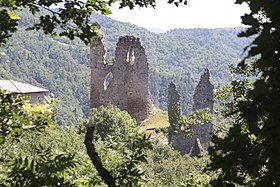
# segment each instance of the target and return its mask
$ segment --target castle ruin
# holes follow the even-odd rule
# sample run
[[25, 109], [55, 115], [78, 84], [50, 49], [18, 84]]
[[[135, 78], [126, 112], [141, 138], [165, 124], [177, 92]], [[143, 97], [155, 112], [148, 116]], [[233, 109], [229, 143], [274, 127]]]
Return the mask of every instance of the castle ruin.
[[[180, 119], [182, 111], [181, 110], [181, 104], [180, 99], [181, 97], [177, 90], [177, 89], [172, 80], [168, 86], [168, 118], [169, 122], [168, 135], [168, 144], [169, 144], [174, 141], [170, 141], [174, 139], [174, 131], [175, 131], [179, 130], [177, 128], [178, 124], [177, 124]], [[175, 147], [177, 147], [176, 145]]]
[[[214, 87], [209, 80], [210, 76], [209, 70], [205, 69], [204, 73], [202, 74], [199, 82], [195, 90], [193, 101], [193, 111], [195, 111], [199, 109], [209, 108], [211, 113], [213, 113], [214, 97], [213, 91]], [[194, 125], [193, 129], [192, 130], [192, 136], [194, 136], [197, 144], [201, 151], [205, 151], [208, 150], [210, 144], [211, 138], [212, 126], [214, 126], [210, 123], [207, 123], [203, 125]]]
[[[145, 50], [138, 37], [132, 36], [121, 36], [118, 41], [115, 53], [115, 59], [112, 65], [105, 61], [106, 55], [106, 50], [103, 36], [97, 36], [90, 47], [91, 86], [90, 95], [90, 108], [97, 108], [102, 105], [114, 105], [123, 110], [126, 110], [137, 122], [139, 124], [148, 117], [148, 115], [152, 113], [154, 108], [148, 86], [148, 65]], [[200, 125], [193, 125], [190, 127], [192, 131], [190, 136], [186, 136], [185, 132], [180, 130], [175, 134], [169, 137], [168, 142], [177, 150], [182, 154], [189, 154], [193, 156], [208, 150], [211, 140], [212, 124], [210, 123]], [[213, 86], [209, 80], [209, 73], [208, 69], [205, 69], [195, 90], [193, 105], [193, 111], [198, 109], [209, 108], [212, 113], [213, 111]], [[168, 114], [181, 114], [180, 95], [177, 90], [175, 84], [171, 82], [168, 89]], [[171, 122], [169, 132], [173, 131]], [[171, 115], [174, 117], [174, 121], [176, 121], [176, 115]]]
[[[172, 135], [169, 143], [177, 150], [182, 154], [189, 154], [195, 156], [199, 154], [208, 150], [210, 145], [212, 128], [212, 123], [207, 123], [202, 125], [193, 125], [189, 128], [191, 128], [191, 135], [188, 137], [184, 131], [180, 131], [176, 134]], [[213, 91], [214, 87], [209, 80], [210, 75], [208, 69], [205, 69], [195, 90], [194, 96], [193, 111], [205, 108], [209, 108], [211, 113], [213, 112], [213, 108], [214, 100]], [[169, 86], [169, 91], [168, 99], [170, 106], [174, 105], [180, 102], [180, 96], [175, 86], [172, 81]]]
[[147, 59], [144, 48], [140, 41], [140, 38], [133, 36], [121, 36], [118, 41], [115, 53], [115, 59], [113, 64], [109, 64], [105, 62], [106, 50], [103, 36], [97, 36], [90, 47], [90, 56], [91, 78], [90, 105], [91, 108], [97, 108], [102, 105], [107, 105], [111, 104], [116, 106], [123, 110], [126, 110], [134, 118], [135, 118], [138, 124], [145, 119], [154, 109], [148, 86], [148, 66]]

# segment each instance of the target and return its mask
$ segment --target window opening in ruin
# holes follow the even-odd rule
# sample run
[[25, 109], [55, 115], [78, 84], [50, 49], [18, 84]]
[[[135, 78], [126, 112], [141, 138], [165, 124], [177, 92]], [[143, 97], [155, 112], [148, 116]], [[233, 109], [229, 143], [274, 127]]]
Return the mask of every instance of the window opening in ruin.
[[129, 64], [133, 65], [135, 63], [135, 59], [134, 50], [131, 48], [130, 48], [127, 53], [127, 60], [126, 60]]
[[104, 90], [107, 90], [108, 86], [109, 86], [113, 79], [113, 73], [111, 72], [109, 72], [106, 76], [103, 83]]

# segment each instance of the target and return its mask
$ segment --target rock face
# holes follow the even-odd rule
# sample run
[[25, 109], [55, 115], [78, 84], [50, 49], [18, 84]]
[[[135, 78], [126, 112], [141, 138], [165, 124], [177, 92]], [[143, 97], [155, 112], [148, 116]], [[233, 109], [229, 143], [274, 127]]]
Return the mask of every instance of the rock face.
[[[208, 150], [210, 143], [211, 139], [212, 125], [210, 122], [209, 124], [199, 125], [195, 125], [191, 126], [192, 132], [190, 136], [186, 136], [185, 132], [181, 131], [171, 137], [169, 143], [177, 150], [182, 154], [189, 154], [195, 156], [203, 152]], [[213, 86], [209, 80], [209, 73], [208, 69], [205, 69], [204, 73], [203, 73], [199, 82], [195, 90], [194, 96], [194, 100], [193, 111], [198, 109], [209, 108], [212, 113], [213, 111]], [[177, 102], [178, 100], [178, 93], [174, 84], [169, 88], [174, 91], [167, 92], [169, 93], [168, 97], [168, 101], [172, 101]], [[170, 124], [170, 128], [172, 129], [172, 124]], [[179, 98], [180, 101], [180, 95]]]
[[140, 41], [140, 38], [133, 36], [120, 36], [115, 53], [115, 62], [111, 65], [106, 63], [105, 60], [106, 50], [103, 36], [98, 36], [91, 45], [90, 50], [91, 83], [90, 104], [90, 108], [97, 108], [102, 105], [107, 105], [111, 104], [128, 111], [131, 116], [136, 119], [138, 123], [144, 120], [154, 109], [152, 102], [151, 95], [148, 88], [148, 65], [145, 50]]

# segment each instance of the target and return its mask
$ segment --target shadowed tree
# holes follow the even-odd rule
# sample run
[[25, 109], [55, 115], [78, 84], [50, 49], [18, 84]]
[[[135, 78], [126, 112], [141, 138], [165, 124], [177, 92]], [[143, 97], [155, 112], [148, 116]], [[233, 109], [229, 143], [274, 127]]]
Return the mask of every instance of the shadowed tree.
[[[242, 16], [242, 23], [248, 26], [246, 30], [238, 35], [241, 37], [255, 37], [254, 42], [244, 50], [248, 50], [248, 56], [240, 62], [235, 70], [236, 73], [243, 75], [244, 80], [236, 80], [232, 82], [233, 100], [231, 104], [227, 105], [228, 110], [227, 116], [233, 118], [233, 126], [230, 130], [228, 136], [223, 139], [214, 138], [215, 145], [210, 152], [212, 161], [211, 168], [220, 171], [219, 177], [211, 183], [215, 186], [234, 186], [238, 184], [248, 186], [280, 186], [280, 174], [279, 170], [280, 166], [279, 158], [280, 152], [280, 127], [279, 123], [280, 119], [279, 111], [280, 105], [280, 53], [280, 13], [280, 1], [276, 0], [259, 0], [255, 1], [251, 0], [236, 0], [237, 4], [248, 3], [251, 12]], [[249, 80], [253, 75], [255, 78], [252, 84]], [[253, 56], [257, 60], [250, 60]]]

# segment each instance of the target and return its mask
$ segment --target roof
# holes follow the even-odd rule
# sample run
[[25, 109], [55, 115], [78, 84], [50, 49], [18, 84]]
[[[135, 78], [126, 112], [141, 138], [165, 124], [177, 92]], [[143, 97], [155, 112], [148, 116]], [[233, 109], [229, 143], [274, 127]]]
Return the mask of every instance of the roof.
[[48, 90], [43, 88], [38, 87], [30, 85], [30, 84], [23, 83], [12, 80], [0, 80], [0, 88], [8, 91], [12, 93], [29, 93], [44, 92], [48, 92]]

